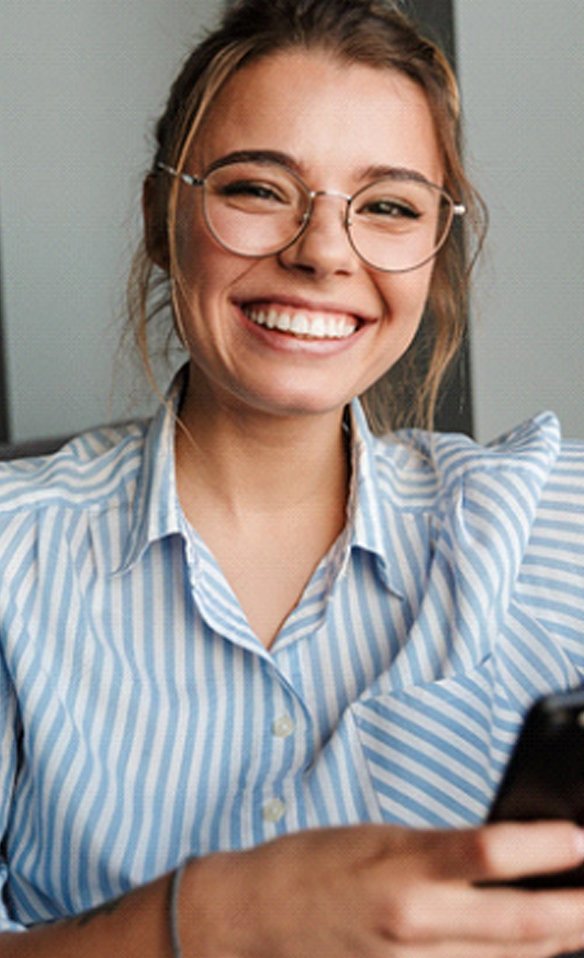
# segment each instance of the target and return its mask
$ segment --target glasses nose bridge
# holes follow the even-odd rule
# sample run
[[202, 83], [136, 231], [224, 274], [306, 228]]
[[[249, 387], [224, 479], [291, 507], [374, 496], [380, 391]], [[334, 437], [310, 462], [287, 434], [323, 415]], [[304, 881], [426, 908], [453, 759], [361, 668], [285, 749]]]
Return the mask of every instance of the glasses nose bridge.
[[350, 207], [353, 197], [338, 190], [309, 190], [308, 195], [309, 203], [305, 214], [304, 221], [305, 228], [309, 225], [312, 219], [315, 202], [318, 198], [325, 197], [329, 197], [344, 200], [344, 207], [342, 217], [342, 222], [345, 229], [349, 228], [350, 222]]

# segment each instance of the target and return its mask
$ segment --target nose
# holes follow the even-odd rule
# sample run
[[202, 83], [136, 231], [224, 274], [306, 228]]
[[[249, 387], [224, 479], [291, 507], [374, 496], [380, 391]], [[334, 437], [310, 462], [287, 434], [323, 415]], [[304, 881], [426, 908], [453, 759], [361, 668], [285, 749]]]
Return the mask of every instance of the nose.
[[322, 276], [335, 273], [351, 274], [359, 267], [359, 260], [350, 243], [346, 226], [346, 216], [348, 197], [342, 193], [330, 191], [320, 191], [311, 193], [311, 204], [308, 211], [306, 225], [297, 240], [289, 247], [279, 254], [280, 262], [289, 269], [296, 269], [318, 276]]

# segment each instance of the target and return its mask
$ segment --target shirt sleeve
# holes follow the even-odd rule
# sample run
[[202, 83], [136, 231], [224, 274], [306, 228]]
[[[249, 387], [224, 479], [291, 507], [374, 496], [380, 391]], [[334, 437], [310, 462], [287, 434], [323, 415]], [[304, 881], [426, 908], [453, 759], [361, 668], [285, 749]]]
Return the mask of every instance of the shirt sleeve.
[[15, 693], [7, 671], [3, 655], [0, 648], [0, 932], [13, 932], [25, 930], [23, 925], [13, 919], [6, 898], [6, 889], [9, 873], [9, 863], [6, 856], [6, 831], [10, 816], [12, 798], [18, 762], [18, 713]]

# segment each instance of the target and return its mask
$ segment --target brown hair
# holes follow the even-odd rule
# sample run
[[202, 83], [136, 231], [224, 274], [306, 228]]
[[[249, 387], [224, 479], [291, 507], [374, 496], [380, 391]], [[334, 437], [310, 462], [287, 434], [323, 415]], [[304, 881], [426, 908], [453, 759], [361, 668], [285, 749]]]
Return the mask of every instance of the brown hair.
[[[444, 188], [467, 209], [464, 227], [457, 226], [437, 255], [425, 314], [414, 341], [404, 357], [361, 397], [372, 427], [377, 433], [409, 423], [431, 427], [441, 382], [465, 335], [470, 269], [480, 246], [486, 218], [483, 204], [465, 176], [461, 158], [459, 93], [453, 72], [441, 49], [421, 36], [413, 24], [392, 3], [381, 0], [238, 0], [227, 10], [219, 26], [192, 51], [171, 89], [166, 109], [156, 127], [157, 147], [149, 180], [153, 211], [149, 232], [149, 248], [157, 247], [164, 263], [173, 264], [178, 180], [155, 174], [159, 161], [181, 170], [191, 145], [214, 98], [227, 80], [245, 65], [275, 52], [295, 48], [323, 50], [342, 60], [402, 72], [416, 82], [426, 94], [433, 117], [444, 170]], [[141, 356], [151, 379], [148, 328], [151, 320], [170, 304], [169, 273], [156, 267], [143, 244], [135, 257], [129, 287], [130, 312]]]

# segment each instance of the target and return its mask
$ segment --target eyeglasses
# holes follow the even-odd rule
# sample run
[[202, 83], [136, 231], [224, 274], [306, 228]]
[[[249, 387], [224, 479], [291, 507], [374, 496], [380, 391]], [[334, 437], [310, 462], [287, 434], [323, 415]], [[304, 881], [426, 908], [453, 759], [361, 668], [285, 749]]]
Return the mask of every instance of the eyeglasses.
[[324, 195], [344, 200], [343, 224], [353, 251], [368, 265], [381, 271], [398, 272], [416, 269], [433, 258], [446, 241], [454, 218], [465, 214], [465, 206], [454, 202], [444, 189], [420, 177], [396, 170], [366, 185], [351, 196], [335, 191], [311, 190], [296, 173], [276, 162], [253, 159], [220, 162], [201, 179], [159, 162], [157, 168], [202, 191], [204, 217], [210, 232], [225, 249], [245, 257], [260, 258], [279, 253], [294, 244], [306, 230], [310, 222], [316, 200]]

